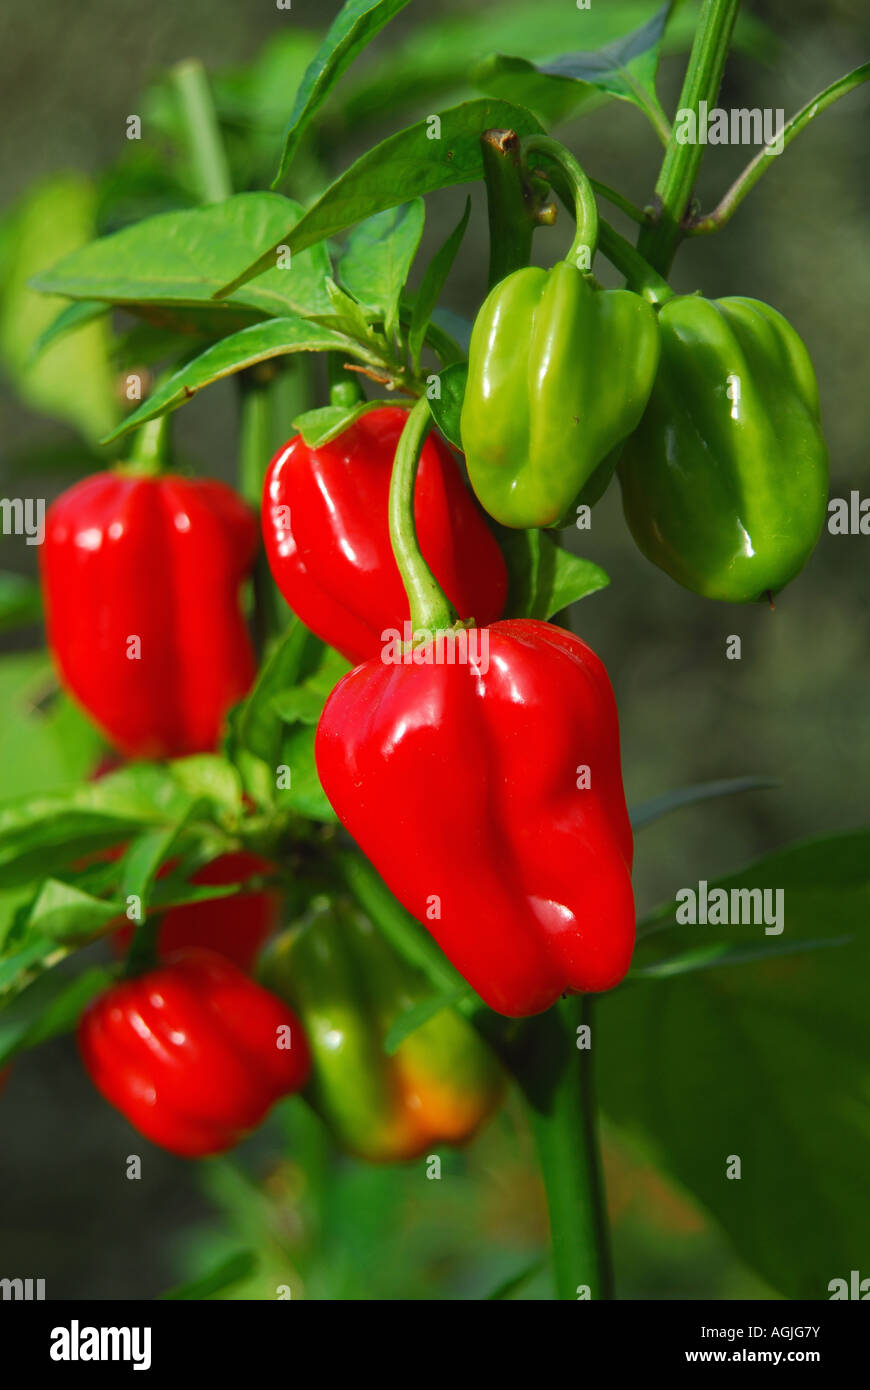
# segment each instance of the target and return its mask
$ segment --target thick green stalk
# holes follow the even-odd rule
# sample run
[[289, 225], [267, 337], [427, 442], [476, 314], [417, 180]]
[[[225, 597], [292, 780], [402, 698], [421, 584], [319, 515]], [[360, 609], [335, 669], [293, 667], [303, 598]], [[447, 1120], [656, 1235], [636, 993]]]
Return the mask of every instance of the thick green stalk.
[[527, 265], [531, 254], [533, 232], [537, 224], [530, 187], [521, 168], [519, 137], [511, 130], [488, 130], [480, 137], [487, 196], [490, 250], [487, 288], [491, 289], [509, 274]]
[[[656, 186], [656, 219], [641, 231], [638, 241], [638, 250], [663, 276], [668, 273], [676, 250], [683, 235], [682, 223], [687, 211], [705, 148], [701, 143], [680, 143], [676, 137], [680, 123], [675, 121]], [[719, 91], [733, 28], [741, 0], [704, 0], [689, 60], [678, 108], [692, 110], [697, 115], [701, 101], [714, 105]]]
[[[273, 383], [268, 372], [258, 376], [258, 369], [254, 368], [238, 376], [240, 406], [239, 489], [255, 513], [259, 516], [265, 475], [273, 450], [273, 427], [270, 389]], [[286, 625], [287, 610], [272, 579], [265, 555], [261, 550], [257, 557], [253, 579], [254, 605], [253, 629], [257, 649], [262, 653]]]
[[538, 1152], [549, 1211], [556, 1294], [559, 1300], [608, 1299], [614, 1297], [605, 1193], [599, 1147], [593, 1089], [592, 1049], [578, 1047], [578, 1025], [591, 1025], [592, 997], [569, 998], [524, 1026], [517, 1041], [503, 1052], [524, 1094]]
[[132, 446], [125, 465], [130, 471], [140, 475], [156, 475], [162, 472], [167, 465], [169, 452], [169, 415], [162, 415], [149, 421], [133, 434]]
[[198, 186], [199, 198], [205, 203], [221, 201], [232, 195], [232, 188], [229, 169], [205, 69], [200, 61], [192, 59], [178, 64], [172, 70], [171, 75], [182, 109], [189, 155]]
[[397, 447], [392, 473], [389, 496], [389, 526], [392, 548], [409, 601], [412, 629], [434, 634], [440, 630], [452, 628], [458, 618], [424, 559], [417, 540], [414, 510], [415, 485], [420, 453], [432, 422], [427, 401], [423, 396], [410, 411]]

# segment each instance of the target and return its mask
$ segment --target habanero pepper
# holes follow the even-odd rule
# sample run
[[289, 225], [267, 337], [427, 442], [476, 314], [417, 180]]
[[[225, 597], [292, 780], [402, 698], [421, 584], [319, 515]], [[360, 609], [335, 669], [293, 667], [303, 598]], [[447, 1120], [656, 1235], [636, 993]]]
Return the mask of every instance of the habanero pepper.
[[200, 950], [180, 953], [146, 973], [113, 986], [89, 1005], [78, 1026], [78, 1047], [85, 1067], [96, 1088], [143, 1136], [181, 1157], [200, 1157], [229, 1150], [261, 1122], [276, 1100], [305, 1086], [310, 1070], [310, 1052], [301, 1024], [290, 1008], [216, 953]]
[[496, 1058], [468, 1022], [447, 1008], [408, 1035], [390, 1057], [383, 1050], [385, 1036], [398, 1015], [431, 993], [424, 978], [397, 956], [368, 920], [344, 903], [335, 903], [313, 916], [302, 927], [279, 936], [265, 959], [262, 975], [267, 985], [297, 1009], [306, 1030], [314, 1061], [308, 1097], [343, 1148], [369, 1161], [392, 1162], [413, 1158], [442, 1143], [460, 1144], [470, 1139], [501, 1101], [504, 1083]]
[[471, 484], [484, 509], [504, 526], [515, 528], [550, 527], [569, 522], [578, 503], [596, 501], [610, 481], [619, 444], [638, 426], [652, 388], [659, 355], [659, 336], [655, 311], [647, 301], [629, 290], [600, 290], [575, 266], [562, 262], [548, 271], [533, 267], [519, 269], [492, 288], [474, 322], [469, 351], [468, 376], [459, 429]]
[[821, 429], [819, 395], [812, 363], [799, 336], [782, 315], [761, 301], [737, 297], [711, 301], [695, 295], [667, 301], [659, 316], [663, 355], [644, 419], [623, 450], [618, 469], [627, 523], [641, 551], [680, 584], [706, 597], [745, 603], [776, 593], [795, 577], [813, 551], [825, 518], [828, 483], [827, 453]]
[[119, 751], [130, 757], [174, 757], [215, 749], [227, 709], [248, 691], [256, 671], [254, 652], [239, 603], [239, 587], [252, 570], [258, 544], [256, 520], [233, 490], [215, 480], [107, 472], [88, 477], [62, 494], [49, 508], [40, 559], [49, 645], [63, 683]]
[[[385, 629], [401, 630], [409, 615], [409, 605], [389, 543], [388, 498], [393, 457], [409, 412], [399, 407], [384, 407], [367, 412], [329, 443], [310, 449], [298, 435], [278, 452], [269, 466], [264, 487], [262, 520], [266, 551], [273, 578], [288, 604], [307, 627], [355, 664], [379, 653]], [[462, 479], [457, 462], [446, 445], [433, 433], [424, 445], [416, 482], [415, 507], [419, 539], [423, 554], [461, 616], [484, 624], [501, 616], [507, 592], [507, 574], [501, 551]]]
[[[632, 836], [622, 786], [616, 704], [604, 665], [586, 644], [568, 632], [540, 620], [502, 620], [475, 634], [451, 631], [414, 649], [412, 663], [392, 666], [373, 659], [344, 676], [327, 701], [316, 733], [315, 756], [322, 785], [338, 817], [402, 904], [426, 927], [462, 975], [490, 1007], [510, 1017], [531, 1015], [547, 1009], [563, 992], [599, 992], [615, 986], [627, 972], [633, 948], [635, 917], [631, 880]], [[439, 658], [438, 641], [458, 644], [454, 662]]]

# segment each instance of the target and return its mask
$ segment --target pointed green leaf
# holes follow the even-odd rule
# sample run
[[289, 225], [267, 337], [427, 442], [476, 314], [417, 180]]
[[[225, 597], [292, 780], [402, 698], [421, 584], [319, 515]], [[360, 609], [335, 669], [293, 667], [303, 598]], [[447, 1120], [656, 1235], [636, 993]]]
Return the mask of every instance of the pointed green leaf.
[[81, 300], [110, 302], [127, 306], [206, 306], [212, 316], [228, 312], [213, 296], [253, 248], [273, 243], [275, 253], [255, 284], [232, 296], [229, 303], [273, 316], [316, 313], [330, 309], [325, 281], [331, 270], [325, 246], [296, 253], [282, 266], [276, 254], [303, 212], [299, 204], [274, 192], [240, 193], [219, 203], [153, 216], [83, 246], [34, 278], [33, 285], [42, 291]]
[[374, 215], [357, 226], [350, 235], [346, 249], [338, 264], [337, 270], [340, 281], [359, 303], [384, 320], [386, 334], [392, 335], [398, 316], [399, 300], [422, 236], [426, 208], [422, 199], [418, 198], [413, 201]]
[[239, 258], [236, 276], [220, 291], [220, 298], [234, 295], [239, 288], [272, 267], [279, 243], [289, 245], [294, 255], [372, 215], [437, 189], [483, 178], [480, 136], [489, 127], [511, 127], [521, 135], [542, 131], [539, 121], [528, 111], [509, 102], [483, 98], [457, 105], [394, 134], [365, 154], [328, 187], [318, 200], [295, 225], [288, 225], [283, 235], [249, 264]]
[[393, 17], [403, 9], [410, 0], [347, 0], [337, 15], [303, 77], [286, 130], [281, 161], [273, 186], [278, 185], [289, 167], [299, 142], [308, 123], [327, 98], [332, 88], [356, 57]]
[[127, 433], [146, 421], [175, 410], [186, 403], [203, 387], [264, 360], [290, 353], [333, 349], [352, 356], [361, 356], [359, 346], [344, 335], [297, 316], [286, 316], [259, 323], [221, 340], [182, 367], [139, 406], [108, 439], [113, 440]]
[[636, 831], [674, 811], [704, 800], [733, 795], [752, 790], [772, 789], [782, 784], [775, 779], [752, 775], [738, 778], [715, 780], [668, 792], [642, 803], [630, 811], [632, 828]]
[[466, 201], [464, 212], [459, 222], [433, 257], [426, 270], [414, 301], [408, 340], [413, 370], [418, 372], [421, 353], [431, 318], [462, 241], [470, 217], [471, 201], [470, 196]]
[[513, 616], [549, 619], [572, 603], [607, 586], [610, 578], [599, 566], [558, 546], [547, 533], [539, 530], [511, 531], [499, 528], [498, 538], [508, 567], [509, 589], [506, 612]]

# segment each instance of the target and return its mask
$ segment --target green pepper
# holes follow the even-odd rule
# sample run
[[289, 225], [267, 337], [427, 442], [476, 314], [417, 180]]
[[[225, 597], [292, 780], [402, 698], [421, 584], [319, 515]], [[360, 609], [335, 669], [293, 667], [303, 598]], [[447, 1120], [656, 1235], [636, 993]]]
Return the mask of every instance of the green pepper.
[[313, 1059], [312, 1081], [306, 1095], [344, 1149], [370, 1161], [397, 1161], [414, 1157], [443, 1142], [460, 1143], [468, 1139], [500, 1103], [503, 1089], [502, 1073], [494, 1055], [470, 1024], [448, 1007], [406, 1036], [391, 1057], [384, 1052], [385, 1036], [396, 1018], [432, 993], [424, 977], [405, 963], [362, 914], [340, 901], [316, 911], [302, 926], [282, 934], [270, 949], [262, 968], [263, 983], [294, 1005], [304, 1024]]
[[610, 480], [618, 447], [639, 423], [654, 381], [659, 354], [659, 334], [653, 305], [629, 290], [598, 290], [589, 277], [573, 265], [563, 261], [548, 271], [529, 267], [514, 272], [492, 289], [476, 318], [470, 343], [468, 377], [460, 424], [470, 481], [481, 504], [499, 523], [512, 528], [551, 526], [570, 521], [576, 504], [595, 501]]
[[704, 596], [738, 602], [754, 601], [777, 592], [799, 572], [815, 546], [825, 517], [828, 480], [827, 453], [821, 429], [818, 387], [810, 359], [802, 340], [781, 314], [762, 302], [747, 298], [707, 299], [691, 296], [670, 299], [659, 313], [662, 353], [653, 393], [640, 426], [623, 449], [619, 465], [625, 515], [636, 542], [646, 556], [684, 586]]

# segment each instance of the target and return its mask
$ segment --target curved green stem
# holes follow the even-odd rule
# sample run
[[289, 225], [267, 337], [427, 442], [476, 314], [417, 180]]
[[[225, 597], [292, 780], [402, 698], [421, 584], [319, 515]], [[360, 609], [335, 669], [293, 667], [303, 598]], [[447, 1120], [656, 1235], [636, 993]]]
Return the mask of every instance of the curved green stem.
[[629, 242], [607, 223], [602, 220], [599, 230], [599, 250], [625, 277], [630, 288], [656, 306], [660, 306], [674, 296], [674, 292], [668, 284], [649, 264]]
[[417, 540], [414, 511], [415, 484], [420, 453], [432, 422], [427, 401], [423, 396], [410, 411], [396, 451], [389, 492], [389, 526], [392, 548], [409, 601], [413, 629], [433, 633], [454, 626], [456, 615], [424, 559]]
[[[681, 225], [687, 210], [705, 147], [699, 143], [681, 143], [676, 136], [680, 123], [675, 121], [655, 189], [657, 209], [656, 220], [642, 230], [638, 242], [638, 250], [661, 274], [667, 274], [682, 235]], [[714, 106], [720, 86], [733, 28], [741, 0], [704, 0], [679, 102], [679, 108], [698, 112], [702, 100]]]
[[764, 146], [741, 173], [711, 213], [698, 215], [684, 223], [685, 234], [692, 236], [708, 234], [717, 231], [728, 222], [742, 201], [773, 161], [817, 115], [856, 87], [870, 79], [870, 61], [860, 66], [819, 93], [786, 123], [773, 142]]
[[532, 135], [521, 140], [521, 150], [525, 160], [532, 151], [543, 154], [555, 162], [564, 175], [570, 186], [575, 208], [576, 234], [565, 258], [570, 264], [584, 268], [582, 262], [587, 260], [590, 267], [597, 247], [599, 225], [598, 212], [594, 194], [589, 180], [572, 154], [556, 140], [546, 136]]

